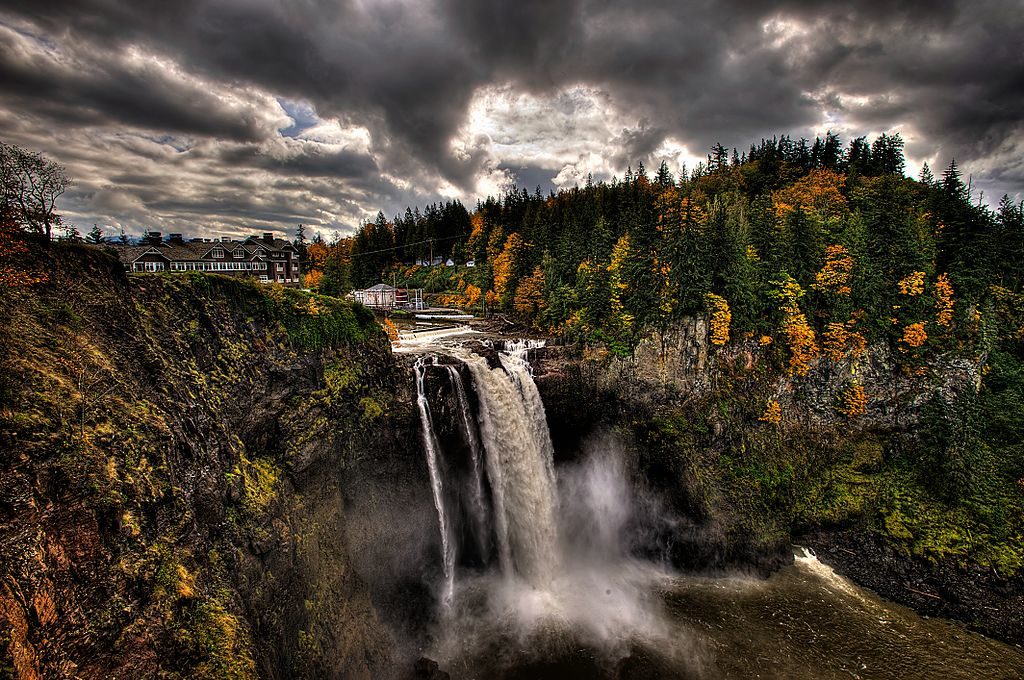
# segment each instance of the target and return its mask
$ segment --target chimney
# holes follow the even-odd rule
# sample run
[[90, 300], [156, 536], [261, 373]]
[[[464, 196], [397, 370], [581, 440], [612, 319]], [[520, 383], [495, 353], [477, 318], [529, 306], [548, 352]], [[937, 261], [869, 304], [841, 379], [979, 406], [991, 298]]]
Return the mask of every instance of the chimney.
[[224, 236], [222, 236], [220, 240], [223, 243], [227, 243], [231, 241], [230, 237]]
[[170, 233], [169, 236], [169, 242], [175, 244], [179, 245], [184, 244], [183, 234], [179, 233]]
[[190, 243], [201, 243], [205, 240], [201, 237], [194, 237], [189, 240]]
[[270, 244], [272, 245], [274, 241], [274, 235], [275, 234], [267, 232], [269, 233], [263, 233], [263, 239], [265, 243]]
[[161, 232], [155, 231], [151, 231], [146, 233], [145, 240], [145, 244], [155, 246], [160, 245], [161, 241]]

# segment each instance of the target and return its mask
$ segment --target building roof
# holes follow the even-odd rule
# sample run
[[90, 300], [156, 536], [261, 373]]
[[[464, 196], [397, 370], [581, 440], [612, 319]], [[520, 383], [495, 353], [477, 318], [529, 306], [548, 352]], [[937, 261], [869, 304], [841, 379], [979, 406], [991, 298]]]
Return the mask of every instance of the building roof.
[[136, 245], [128, 245], [112, 244], [117, 251], [120, 259], [124, 264], [131, 264], [147, 253], [154, 250], [170, 261], [195, 261], [202, 260], [214, 249], [219, 247], [230, 253], [239, 247], [247, 254], [246, 261], [262, 259], [266, 252], [278, 252], [295, 249], [286, 239], [275, 238], [271, 244], [260, 237], [250, 237], [242, 241], [204, 241], [200, 242], [163, 240], [158, 244], [141, 243]]
[[389, 285], [382, 283], [373, 286], [369, 288], [365, 289], [365, 291], [395, 291], [396, 289]]

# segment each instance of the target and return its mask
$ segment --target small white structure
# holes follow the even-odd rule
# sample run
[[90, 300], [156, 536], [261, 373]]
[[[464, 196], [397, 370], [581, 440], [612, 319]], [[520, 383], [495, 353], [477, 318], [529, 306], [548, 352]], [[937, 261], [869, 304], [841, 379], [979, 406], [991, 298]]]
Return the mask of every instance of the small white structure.
[[396, 288], [383, 283], [381, 283], [366, 289], [353, 291], [353, 295], [356, 301], [361, 303], [366, 306], [377, 309], [393, 309], [396, 305]]
[[454, 266], [455, 264], [454, 260], [450, 258], [445, 261], [445, 265], [448, 266]]
[[475, 267], [475, 260], [471, 259], [465, 263], [465, 266], [471, 268]]
[[375, 309], [392, 309], [401, 308], [417, 310], [425, 309], [422, 289], [402, 289], [381, 283], [363, 290], [356, 290], [351, 293], [353, 299], [368, 307]]

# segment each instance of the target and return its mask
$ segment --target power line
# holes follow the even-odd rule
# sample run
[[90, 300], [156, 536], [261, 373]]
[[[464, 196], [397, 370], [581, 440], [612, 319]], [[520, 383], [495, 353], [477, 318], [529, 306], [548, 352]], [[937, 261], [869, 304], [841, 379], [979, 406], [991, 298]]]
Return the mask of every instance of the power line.
[[437, 239], [429, 239], [417, 242], [415, 242], [383, 249], [350, 254], [349, 257], [353, 258], [365, 255], [381, 253], [406, 248], [412, 246], [428, 243], [449, 241], [451, 240], [465, 238], [461, 234], [460, 236], [456, 236]]

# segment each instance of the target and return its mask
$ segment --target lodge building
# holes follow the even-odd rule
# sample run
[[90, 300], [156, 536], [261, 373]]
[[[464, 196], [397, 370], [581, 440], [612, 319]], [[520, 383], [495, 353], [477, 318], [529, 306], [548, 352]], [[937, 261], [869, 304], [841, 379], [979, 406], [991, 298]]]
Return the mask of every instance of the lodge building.
[[192, 239], [186, 242], [181, 234], [171, 234], [167, 240], [162, 239], [160, 232], [149, 232], [138, 245], [116, 246], [122, 263], [129, 272], [176, 272], [195, 271], [254, 277], [262, 282], [298, 286], [301, 281], [299, 257], [293, 245], [285, 239], [277, 238], [271, 233], [264, 233], [261, 237], [253, 236], [240, 241], [227, 238], [216, 240]]

